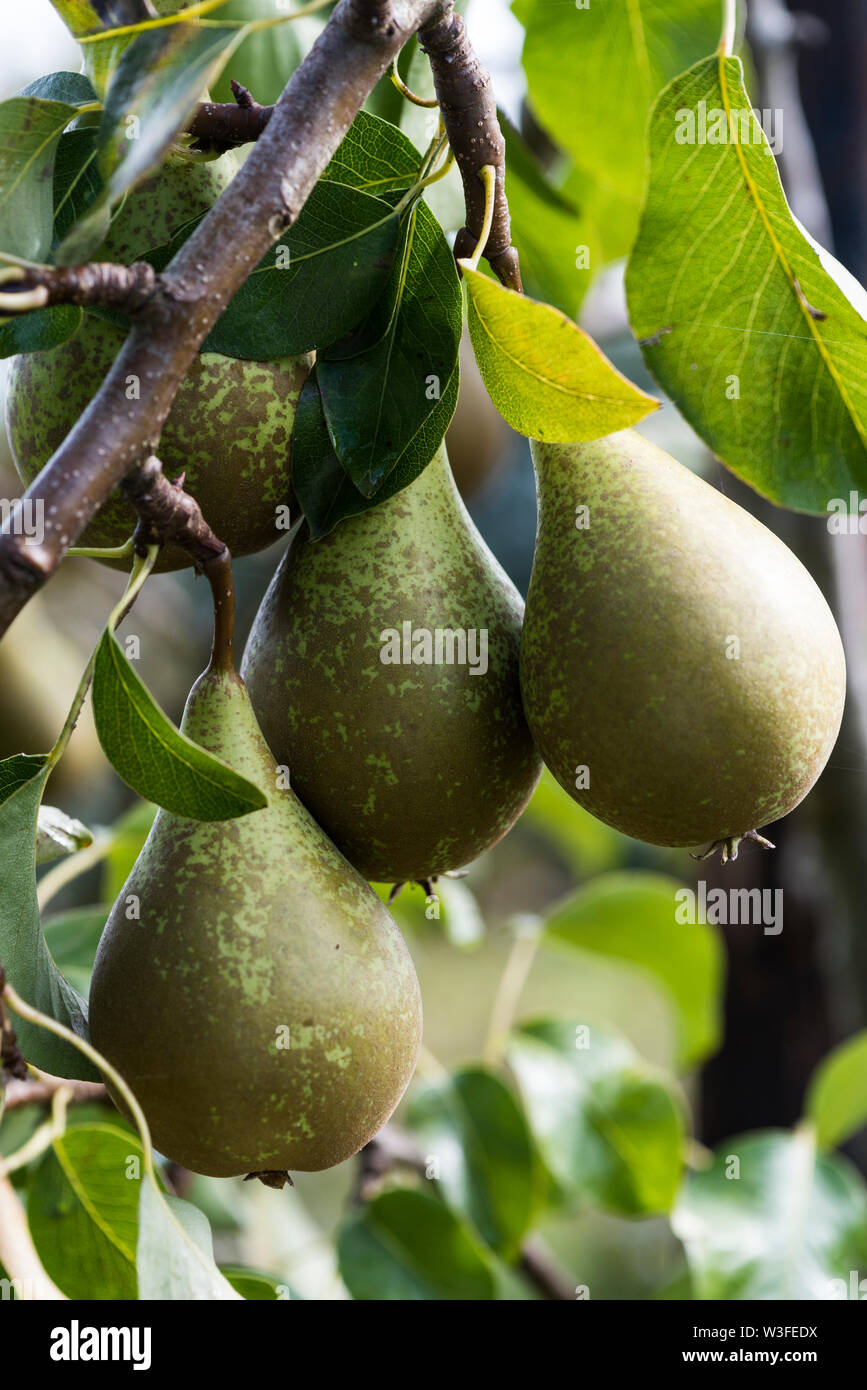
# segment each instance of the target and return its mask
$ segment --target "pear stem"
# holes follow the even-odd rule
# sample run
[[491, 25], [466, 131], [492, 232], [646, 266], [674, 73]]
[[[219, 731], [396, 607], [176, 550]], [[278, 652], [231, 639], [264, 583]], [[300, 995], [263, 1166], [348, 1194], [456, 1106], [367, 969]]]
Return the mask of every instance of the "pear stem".
[[223, 555], [218, 556], [206, 563], [203, 568], [211, 587], [214, 607], [214, 633], [210, 664], [211, 668], [231, 671], [235, 670], [234, 653], [235, 590], [230, 553], [226, 550]]

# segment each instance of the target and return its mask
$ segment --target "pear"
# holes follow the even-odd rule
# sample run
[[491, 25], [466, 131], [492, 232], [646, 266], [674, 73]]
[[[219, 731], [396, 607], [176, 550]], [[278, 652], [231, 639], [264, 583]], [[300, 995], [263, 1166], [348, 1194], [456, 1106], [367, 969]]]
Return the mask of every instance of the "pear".
[[234, 670], [212, 663], [190, 693], [182, 726], [189, 736], [261, 787], [270, 799], [267, 808], [219, 824], [187, 820], [161, 810], [103, 931], [92, 979], [89, 1022], [95, 1045], [127, 1080], [145, 1112], [157, 1149], [186, 1168], [211, 1176], [323, 1169], [343, 1161], [371, 1139], [395, 1108], [412, 1074], [420, 1045], [421, 1004], [414, 966], [393, 918], [311, 818], [292, 791], [279, 789], [277, 769], [258, 728], [246, 688]]
[[[196, 357], [177, 394], [157, 448], [167, 477], [186, 474], [185, 486], [200, 504], [208, 523], [236, 557], [261, 550], [279, 538], [276, 508], [288, 501], [291, 482], [291, 456], [295, 409], [312, 360], [309, 354], [260, 363], [204, 352]], [[22, 482], [29, 485], [54, 453], [96, 393], [126, 337], [126, 330], [86, 312], [75, 335], [55, 349], [17, 356], [11, 360], [7, 394], [7, 427], [14, 462]], [[150, 249], [166, 244], [181, 226], [208, 209], [231, 180], [237, 167], [237, 157], [232, 151], [213, 162], [176, 154], [131, 194], [114, 219], [109, 236], [93, 259], [132, 263]], [[107, 502], [82, 535], [78, 544], [102, 548], [120, 546], [133, 531], [137, 517], [131, 506], [118, 493]], [[156, 568], [165, 571], [190, 565], [189, 555], [171, 544], [163, 549]], [[128, 568], [127, 561], [107, 562]]]
[[425, 880], [469, 862], [505, 834], [529, 800], [541, 770], [520, 705], [518, 654], [523, 602], [483, 542], [459, 498], [443, 447], [422, 474], [404, 490], [313, 543], [305, 524], [295, 533], [256, 617], [241, 667], [265, 736], [279, 764], [289, 767], [293, 788], [340, 849], [365, 878], [380, 881]]
[[526, 715], [542, 757], [561, 785], [594, 816], [638, 839], [670, 847], [722, 842], [723, 858], [736, 851], [738, 838], [789, 813], [809, 791], [828, 759], [840, 726], [845, 693], [845, 665], [842, 644], [829, 607], [811, 576], [785, 545], [759, 522], [635, 431], [627, 430], [587, 444], [532, 444], [539, 501], [538, 537], [522, 639], [521, 678]]

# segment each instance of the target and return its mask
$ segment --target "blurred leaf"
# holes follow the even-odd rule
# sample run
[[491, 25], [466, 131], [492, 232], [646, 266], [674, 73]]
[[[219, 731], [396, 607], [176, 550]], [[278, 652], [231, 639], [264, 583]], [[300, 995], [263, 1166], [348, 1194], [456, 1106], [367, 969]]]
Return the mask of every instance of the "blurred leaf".
[[67, 130], [60, 138], [55, 162], [53, 191], [54, 203], [54, 237], [55, 245], [63, 240], [98, 197], [103, 187], [97, 165], [98, 131], [95, 126]]
[[36, 864], [42, 864], [71, 855], [93, 844], [93, 833], [78, 820], [69, 816], [58, 808], [43, 805], [39, 808], [37, 820], [36, 849]]
[[197, 100], [245, 36], [245, 29], [215, 23], [177, 23], [142, 32], [124, 49], [108, 89], [99, 126], [97, 164], [104, 188], [75, 227], [66, 236], [57, 251], [58, 264], [72, 264], [86, 259], [105, 237], [110, 220], [110, 206], [160, 163], [196, 105]]
[[809, 1130], [792, 1133], [769, 1131], [728, 1140], [716, 1150], [710, 1168], [691, 1173], [672, 1217], [673, 1230], [685, 1246], [697, 1300], [824, 1300], [842, 1296], [832, 1281], [842, 1281], [848, 1291], [850, 1272], [867, 1266], [867, 1189], [854, 1167], [837, 1157], [816, 1154]]
[[422, 1083], [411, 1098], [407, 1124], [423, 1145], [427, 1166], [436, 1161], [437, 1177], [450, 1204], [470, 1218], [485, 1241], [507, 1259], [515, 1258], [521, 1241], [533, 1221], [544, 1180], [524, 1115], [507, 1086], [495, 1075], [479, 1067], [459, 1069], [442, 1081]]
[[[87, 1038], [87, 1009], [84, 1001], [59, 972], [50, 955], [43, 936], [36, 893], [35, 842], [38, 812], [44, 788], [51, 770], [46, 756], [21, 755], [0, 762], [0, 958], [8, 979], [22, 998], [41, 1012], [66, 1025], [79, 1035]], [[27, 1061], [52, 1074], [68, 1078], [98, 1080], [98, 1072], [71, 1044], [16, 1015], [13, 1021], [21, 1051]]]
[[512, 222], [512, 237], [520, 256], [521, 274], [525, 290], [533, 296], [550, 302], [574, 319], [593, 276], [602, 263], [599, 242], [593, 222], [562, 190], [558, 190], [543, 174], [532, 152], [517, 129], [500, 112], [500, 124], [506, 143], [506, 190]]
[[[288, 81], [324, 26], [324, 19], [315, 13], [290, 22], [250, 32], [233, 54], [230, 69], [225, 69], [212, 85], [211, 93], [213, 101], [233, 103], [235, 99], [230, 84], [232, 78], [246, 87], [261, 105], [270, 105], [277, 101]], [[220, 22], [253, 20], [260, 18], [273, 19], [275, 15], [275, 0], [230, 0], [219, 9]], [[288, 14], [292, 8], [301, 8], [293, 5], [284, 7]]]
[[605, 357], [590, 337], [558, 310], [508, 289], [461, 262], [467, 289], [467, 311], [469, 331], [478, 366], [491, 399], [507, 423], [525, 436], [546, 441], [563, 442], [593, 439], [638, 422], [660, 404], [626, 379]]
[[67, 102], [20, 96], [0, 103], [0, 252], [37, 262], [44, 261], [51, 247], [53, 222], [53, 171], [58, 141], [63, 130], [76, 113], [76, 106]]
[[77, 107], [98, 103], [98, 96], [87, 75], [77, 72], [59, 71], [36, 78], [20, 91], [17, 95], [61, 102]]
[[[639, 234], [625, 278], [631, 322], [651, 371], [713, 453], [761, 494], [786, 507], [826, 514], [829, 500], [867, 489], [867, 378], [864, 349], [867, 332], [867, 296], [851, 276], [841, 289], [791, 214], [768, 143], [750, 107], [739, 59], [711, 58], [682, 75], [658, 99], [650, 123], [650, 185]], [[736, 139], [725, 125], [722, 144], [702, 139], [702, 123], [715, 112], [743, 113]]]
[[139, 1212], [139, 1229], [136, 1258], [140, 1300], [227, 1301], [241, 1298], [213, 1262], [210, 1229], [204, 1215], [196, 1208], [175, 1198], [165, 1198], [146, 1177], [141, 1184]]
[[470, 1229], [449, 1208], [425, 1193], [404, 1188], [383, 1193], [345, 1221], [338, 1235], [339, 1273], [354, 1299], [384, 1301], [457, 1300], [488, 1300], [494, 1298], [494, 1279], [489, 1258]]
[[101, 893], [106, 902], [113, 903], [119, 895], [145, 842], [158, 808], [151, 802], [138, 801], [112, 826], [112, 844], [104, 860], [103, 879]]
[[0, 319], [0, 358], [53, 348], [63, 343], [77, 331], [82, 318], [82, 310], [74, 306], [60, 305], [45, 308], [23, 315]]
[[395, 262], [386, 293], [355, 340], [329, 346], [319, 357], [317, 370], [320, 394], [332, 447], [348, 477], [365, 498], [373, 496], [396, 467], [423, 470], [438, 449], [454, 408], [444, 409], [458, 375], [458, 353], [462, 323], [461, 296], [454, 259], [443, 232], [424, 202], [418, 202], [404, 218]]
[[609, 189], [632, 206], [631, 235], [637, 225], [645, 179], [645, 129], [648, 110], [660, 89], [691, 64], [715, 50], [720, 36], [721, 12], [718, 0], [632, 0], [628, 5], [599, 1], [579, 8], [572, 4], [552, 5], [543, 0], [515, 0], [513, 11], [526, 29], [522, 60], [529, 87], [529, 101], [541, 124], [582, 170], [586, 170], [603, 189]]
[[805, 1115], [815, 1126], [818, 1146], [828, 1148], [842, 1144], [867, 1123], [867, 1030], [859, 1033], [836, 1048], [824, 1059], [813, 1075], [805, 1103]]
[[289, 1285], [278, 1277], [242, 1268], [221, 1265], [221, 1271], [231, 1285], [242, 1298], [249, 1301], [296, 1301], [300, 1295], [292, 1292]]
[[176, 729], [134, 671], [113, 634], [106, 629], [98, 645], [93, 676], [93, 711], [98, 736], [105, 754], [123, 780], [141, 796], [178, 815], [209, 821], [234, 818], [267, 805], [267, 798], [260, 789]]
[[37, 1252], [48, 1274], [69, 1298], [85, 1300], [136, 1299], [135, 1253], [142, 1150], [138, 1137], [108, 1123], [74, 1126], [57, 1139], [41, 1161], [31, 1181], [28, 1198], [28, 1222]]
[[43, 923], [45, 939], [53, 959], [70, 983], [86, 998], [89, 992], [90, 978], [97, 947], [111, 908], [110, 904], [76, 908], [46, 918]]
[[52, 0], [52, 4], [74, 37], [78, 39], [95, 32], [134, 24], [152, 17], [145, 0]]
[[678, 1036], [678, 1062], [683, 1068], [692, 1067], [713, 1053], [720, 1044], [724, 957], [718, 933], [706, 923], [684, 924], [676, 922], [677, 895], [684, 885], [660, 874], [632, 871], [600, 876], [551, 907], [545, 913], [545, 944], [563, 944], [625, 961], [650, 974], [675, 1012]]
[[569, 867], [578, 875], [583, 877], [593, 872], [615, 867], [624, 859], [627, 842], [625, 837], [591, 815], [576, 803], [546, 768], [523, 816], [522, 823], [545, 837], [560, 853]]
[[507, 1058], [517, 1077], [532, 1130], [553, 1177], [566, 1189], [609, 1211], [631, 1216], [670, 1211], [681, 1179], [684, 1124], [682, 1111], [663, 1073], [641, 1060], [626, 1040], [605, 1034], [595, 1027], [583, 1030], [588, 1046], [568, 1022], [541, 1021], [514, 1031]]
[[[485, 939], [486, 927], [478, 901], [471, 890], [463, 880], [440, 876], [435, 885], [435, 902], [429, 902], [427, 896], [415, 884], [407, 885], [402, 893], [390, 903], [389, 909], [403, 930], [416, 931], [423, 928], [429, 923], [436, 923], [451, 944], [461, 949], [474, 949]], [[388, 904], [393, 884], [375, 883], [371, 885], [384, 903]]]

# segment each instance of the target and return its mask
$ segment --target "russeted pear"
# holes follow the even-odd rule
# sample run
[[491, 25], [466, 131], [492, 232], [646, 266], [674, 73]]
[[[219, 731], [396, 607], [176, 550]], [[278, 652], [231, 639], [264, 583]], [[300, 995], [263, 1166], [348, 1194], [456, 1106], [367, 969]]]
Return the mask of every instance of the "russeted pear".
[[809, 791], [827, 761], [839, 730], [845, 693], [845, 665], [842, 644], [829, 607], [811, 576], [783, 543], [759, 522], [635, 431], [627, 430], [587, 444], [533, 444], [539, 502], [538, 538], [522, 638], [521, 674], [525, 711], [538, 748], [557, 780], [586, 810], [637, 839], [672, 847], [722, 842], [724, 857], [736, 851], [738, 838], [789, 813]]
[[109, 917], [97, 953], [89, 1004], [93, 1042], [128, 1082], [146, 1114], [157, 1149], [183, 1166], [213, 1177], [272, 1171], [324, 1169], [345, 1160], [368, 1141], [391, 1115], [411, 1077], [421, 1041], [421, 1002], [412, 960], [392, 917], [290, 791], [279, 789], [277, 769], [259, 730], [245, 686], [232, 669], [212, 663], [190, 693], [182, 726], [188, 735], [262, 788], [269, 806], [234, 820], [205, 824], [159, 810], [148, 839]]
[[[197, 356], [179, 389], [157, 450], [167, 476], [186, 475], [185, 487], [196, 497], [209, 524], [237, 557], [259, 551], [281, 537], [276, 525], [276, 508], [289, 500], [295, 408], [311, 362], [309, 355], [259, 362], [236, 359], [209, 352]], [[55, 349], [17, 356], [11, 361], [7, 395], [7, 426], [14, 462], [23, 483], [29, 484], [57, 449], [98, 390], [126, 336], [125, 329], [86, 312], [75, 335]], [[150, 249], [166, 244], [181, 226], [208, 209], [231, 180], [238, 164], [232, 151], [213, 162], [173, 154], [159, 171], [131, 193], [117, 214], [105, 243], [92, 259], [132, 263]], [[78, 544], [101, 548], [121, 545], [135, 528], [135, 511], [118, 493], [107, 502], [82, 535]], [[170, 544], [162, 550], [156, 568], [165, 571], [190, 565], [189, 555]], [[146, 393], [147, 382], [127, 386]], [[108, 562], [128, 568], [128, 561]]]
[[476, 531], [457, 492], [443, 448], [417, 480], [387, 501], [342, 523], [326, 537], [312, 543], [305, 525], [295, 534], [259, 609], [241, 666], [262, 728], [278, 763], [289, 767], [293, 787], [324, 829], [365, 878], [383, 881], [425, 880], [470, 861], [507, 832], [529, 799], [541, 770], [521, 708], [518, 669], [522, 600]]

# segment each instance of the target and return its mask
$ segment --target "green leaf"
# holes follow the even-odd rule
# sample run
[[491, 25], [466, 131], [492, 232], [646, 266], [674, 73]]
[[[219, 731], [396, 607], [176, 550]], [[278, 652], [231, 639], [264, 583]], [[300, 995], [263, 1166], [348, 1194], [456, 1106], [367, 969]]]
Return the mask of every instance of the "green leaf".
[[422, 1191], [399, 1189], [381, 1194], [345, 1222], [337, 1236], [340, 1274], [354, 1299], [371, 1301], [488, 1300], [494, 1298], [494, 1279], [489, 1258], [468, 1226], [444, 1205]]
[[[767, 141], [750, 109], [739, 59], [711, 58], [685, 73], [660, 96], [650, 124], [651, 173], [641, 230], [626, 274], [630, 316], [648, 365], [684, 416], [717, 456], [758, 491], [782, 506], [825, 513], [829, 500], [867, 489], [867, 374], [864, 354], [866, 297], [849, 276], [850, 293], [839, 287], [789, 211]], [[738, 140], [702, 141], [702, 114], [710, 131], [728, 135], [724, 111], [743, 113]], [[691, 119], [696, 143], [678, 142], [689, 135]], [[715, 110], [724, 120], [714, 125]]]
[[594, 439], [638, 422], [660, 404], [627, 380], [604, 356], [593, 340], [559, 310], [515, 293], [461, 262], [467, 287], [468, 326], [477, 362], [490, 397], [504, 419], [522, 435], [542, 440], [560, 442]]
[[40, 805], [37, 821], [36, 850], [36, 863], [41, 864], [71, 855], [93, 844], [93, 834], [87, 827], [58, 808]]
[[424, 203], [419, 201], [406, 217], [402, 227], [402, 240], [386, 295], [354, 342], [331, 346], [318, 359], [318, 383], [331, 442], [345, 472], [365, 498], [374, 495], [398, 464], [421, 471], [435, 453], [451, 416], [442, 409], [458, 372], [458, 353], [462, 320], [460, 291], [454, 259], [440, 227]]
[[28, 1223], [37, 1252], [49, 1276], [69, 1298], [86, 1300], [135, 1299], [137, 1295], [135, 1263], [142, 1148], [138, 1137], [109, 1123], [73, 1126], [57, 1139], [41, 1161], [29, 1186]]
[[91, 972], [99, 940], [111, 909], [111, 902], [102, 905], [75, 908], [46, 918], [42, 924], [47, 945], [56, 964], [70, 984], [84, 997], [88, 996]]
[[61, 102], [77, 107], [98, 103], [98, 96], [88, 77], [83, 73], [59, 71], [38, 78], [24, 87], [18, 95]]
[[[270, 105], [277, 101], [285, 86], [322, 29], [323, 21], [319, 15], [311, 14], [289, 22], [253, 31], [244, 40], [232, 56], [231, 71], [224, 70], [212, 85], [211, 92], [213, 101], [233, 103], [235, 99], [230, 84], [231, 78], [244, 85], [261, 105]], [[275, 0], [230, 0], [218, 9], [220, 22], [275, 18]], [[285, 12], [301, 7], [285, 6]]]
[[529, 87], [529, 103], [546, 130], [580, 168], [631, 205], [633, 229], [637, 224], [645, 178], [645, 128], [649, 108], [659, 90], [682, 70], [717, 48], [721, 23], [720, 0], [630, 0], [630, 4], [599, 0], [580, 8], [572, 4], [553, 5], [541, 0], [516, 0], [512, 8], [526, 30], [522, 60]]
[[76, 113], [76, 107], [66, 102], [19, 96], [0, 103], [0, 251], [31, 261], [43, 261], [51, 248], [53, 220], [53, 170], [58, 141], [62, 131]]
[[198, 1209], [177, 1199], [164, 1197], [147, 1177], [140, 1185], [139, 1226], [136, 1259], [140, 1300], [233, 1301], [241, 1298], [213, 1262], [210, 1231], [206, 1218]]
[[805, 1104], [805, 1115], [815, 1126], [818, 1145], [824, 1149], [842, 1144], [867, 1123], [867, 1029], [857, 1034], [833, 1050], [818, 1067], [811, 1081]]
[[854, 1167], [836, 1156], [816, 1155], [809, 1130], [794, 1133], [770, 1132], [730, 1139], [718, 1148], [708, 1169], [691, 1173], [672, 1218], [673, 1229], [684, 1245], [697, 1299], [747, 1301], [776, 1299], [812, 1301], [847, 1296], [851, 1271], [863, 1270], [867, 1264], [867, 1189]]
[[52, 0], [52, 4], [74, 37], [78, 39], [101, 30], [132, 25], [152, 17], [144, 0]]
[[[0, 762], [0, 951], [0, 960], [12, 985], [25, 1001], [86, 1039], [87, 1035], [86, 1003], [60, 973], [50, 955], [40, 925], [35, 876], [35, 842], [38, 811], [50, 770], [47, 757], [21, 755]], [[29, 1063], [61, 1077], [99, 1080], [99, 1073], [71, 1044], [15, 1015], [13, 1020], [21, 1052]]]
[[411, 1099], [407, 1124], [424, 1147], [428, 1168], [435, 1161], [440, 1184], [449, 1204], [469, 1217], [487, 1244], [507, 1259], [513, 1258], [534, 1217], [544, 1181], [524, 1115], [507, 1086], [497, 1076], [479, 1067], [468, 1067], [456, 1071], [442, 1081], [423, 1083]]
[[217, 75], [245, 35], [246, 29], [217, 24], [178, 23], [149, 30], [138, 35], [122, 54], [107, 93], [99, 128], [97, 163], [104, 187], [84, 216], [66, 236], [57, 251], [58, 264], [72, 264], [86, 259], [104, 238], [109, 225], [111, 204], [159, 165], [213, 77]]
[[59, 305], [41, 309], [31, 313], [0, 320], [0, 358], [58, 347], [76, 332], [82, 319], [82, 309], [73, 306]]
[[579, 806], [559, 784], [548, 770], [544, 769], [540, 781], [522, 818], [527, 828], [540, 834], [553, 846], [576, 877], [586, 877], [595, 872], [616, 867], [625, 858], [626, 838]]
[[681, 1178], [684, 1123], [682, 1111], [665, 1076], [638, 1057], [627, 1041], [604, 1033], [595, 1027], [577, 1030], [565, 1021], [542, 1021], [524, 1026], [513, 1034], [507, 1058], [517, 1077], [532, 1130], [554, 1179], [565, 1189], [603, 1208], [629, 1217], [671, 1210]]
[[231, 1266], [220, 1266], [221, 1271], [236, 1292], [247, 1301], [286, 1301], [297, 1299], [298, 1295], [293, 1293], [287, 1283], [278, 1277], [252, 1270]]
[[552, 303], [571, 318], [575, 318], [594, 273], [601, 266], [602, 254], [598, 235], [591, 219], [561, 190], [555, 187], [541, 171], [530, 149], [516, 129], [501, 112], [499, 118], [506, 145], [506, 166], [505, 187], [511, 218], [513, 241], [519, 253], [522, 279], [525, 291], [533, 297]]
[[678, 1062], [685, 1068], [693, 1066], [717, 1050], [721, 1035], [721, 999], [723, 984], [723, 953], [718, 935], [708, 923], [683, 924], [675, 920], [682, 884], [658, 873], [631, 871], [600, 876], [546, 910], [544, 944], [564, 945], [626, 961], [653, 977], [675, 1013], [678, 1035]]
[[[295, 225], [267, 255], [241, 287], [204, 342], [201, 350], [254, 360], [267, 360], [326, 346], [343, 337], [363, 321], [389, 282], [398, 234], [398, 219], [389, 204], [348, 186], [323, 181], [315, 186]], [[167, 262], [174, 253], [173, 245], [159, 260]]]
[[106, 629], [97, 648], [93, 681], [93, 708], [97, 733], [104, 752], [120, 776], [141, 796], [178, 815], [206, 821], [230, 819], [264, 807], [268, 799], [260, 789], [176, 729], [133, 670], [112, 633]]
[[143, 846], [158, 809], [152, 802], [138, 801], [112, 826], [112, 844], [104, 860], [103, 879], [100, 891], [104, 900], [111, 903], [118, 897]]
[[406, 190], [416, 179], [420, 165], [420, 156], [412, 141], [393, 124], [363, 110], [358, 114], [321, 178], [351, 186], [381, 198]]
[[98, 143], [98, 131], [94, 126], [65, 131], [60, 138], [54, 169], [54, 233], [55, 245], [60, 243], [98, 198], [103, 188], [97, 165]]

